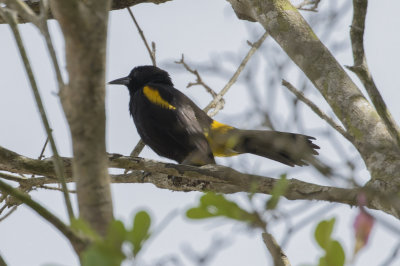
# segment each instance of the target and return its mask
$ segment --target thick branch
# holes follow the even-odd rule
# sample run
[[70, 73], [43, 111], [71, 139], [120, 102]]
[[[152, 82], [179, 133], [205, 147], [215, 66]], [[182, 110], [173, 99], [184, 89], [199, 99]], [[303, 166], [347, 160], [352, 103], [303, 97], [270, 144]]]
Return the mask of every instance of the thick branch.
[[71, 132], [74, 156], [73, 161], [73, 174], [77, 182], [77, 189], [80, 217], [84, 219], [100, 234], [104, 234], [113, 218], [113, 214], [109, 175], [107, 169], [107, 161], [105, 143], [105, 68], [108, 13], [111, 4], [111, 0], [95, 0], [79, 1], [75, 0], [63, 1], [51, 0], [51, 7], [54, 17], [58, 20], [64, 36], [69, 83], [60, 92], [60, 98]]
[[[152, 183], [158, 187], [178, 191], [213, 191], [223, 193], [250, 192], [255, 193], [270, 194], [276, 181], [274, 178], [242, 173], [228, 167], [213, 165], [198, 167], [165, 163], [134, 157], [129, 157], [111, 153], [108, 158], [110, 168], [116, 168], [133, 170], [131, 174], [111, 175], [112, 183]], [[382, 206], [376, 203], [381, 202], [371, 200], [367, 206], [372, 209], [378, 209], [393, 215], [399, 218], [400, 202], [390, 195], [386, 197], [379, 195], [375, 191], [362, 188], [358, 189], [351, 189], [323, 186], [301, 181], [296, 179], [290, 179], [287, 191], [284, 195], [288, 200], [318, 200], [353, 205], [357, 205], [357, 195], [361, 189], [372, 198], [381, 198], [386, 204]], [[19, 155], [4, 148], [0, 147], [0, 169], [12, 172], [49, 176], [23, 179], [17, 176], [4, 177], [9, 180], [16, 181], [25, 186], [35, 186], [58, 183], [56, 179], [51, 178], [55, 175], [51, 159], [42, 160], [32, 159]], [[63, 158], [68, 176], [66, 182], [72, 182], [71, 173], [71, 158]]]

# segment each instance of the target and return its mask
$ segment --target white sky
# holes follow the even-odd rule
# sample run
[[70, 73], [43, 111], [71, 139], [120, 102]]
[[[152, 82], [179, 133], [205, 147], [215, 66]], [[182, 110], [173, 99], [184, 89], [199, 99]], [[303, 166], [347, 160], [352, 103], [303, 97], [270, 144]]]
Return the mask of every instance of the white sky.
[[[157, 225], [171, 210], [177, 209], [181, 212], [172, 222], [144, 251], [143, 258], [149, 264], [154, 263], [164, 255], [174, 254], [180, 257], [185, 265], [190, 265], [182, 253], [182, 246], [188, 243], [195, 250], [201, 252], [209, 246], [214, 236], [231, 236], [234, 240], [230, 246], [219, 253], [210, 265], [272, 265], [259, 233], [249, 232], [242, 226], [222, 221], [196, 222], [184, 220], [183, 215], [185, 208], [196, 203], [200, 193], [185, 193], [160, 190], [151, 185], [120, 184], [112, 186], [116, 218], [124, 220], [129, 224], [134, 211], [143, 208], [150, 210]], [[157, 61], [166, 64], [179, 59], [183, 52], [189, 61], [204, 62], [225, 52], [242, 53], [239, 57], [244, 57], [246, 40], [250, 38], [246, 28], [254, 28], [263, 33], [259, 25], [238, 20], [226, 1], [198, 0], [175, 0], [162, 5], [142, 4], [132, 9], [149, 40], [157, 42]], [[7, 25], [0, 25], [0, 145], [29, 157], [37, 157], [45, 140], [45, 135], [14, 40]], [[77, 259], [65, 238], [28, 208], [21, 206], [11, 217], [0, 223], [0, 253], [10, 265], [78, 265]], [[400, 117], [398, 69], [400, 40], [396, 30], [400, 24], [398, 13], [400, 2], [395, 0], [370, 1], [367, 20], [367, 27], [365, 39], [368, 62], [375, 80], [394, 117], [399, 121]], [[43, 42], [37, 31], [30, 24], [20, 26], [53, 129], [60, 152], [64, 156], [71, 156], [71, 145], [66, 123], [57, 98], [54, 94], [57, 90], [53, 74]], [[111, 12], [108, 44], [107, 81], [127, 75], [133, 66], [151, 63], [141, 40], [126, 10]], [[352, 222], [357, 211], [342, 205], [330, 211], [295, 234], [285, 249], [292, 265], [315, 263], [322, 253], [313, 241], [312, 234], [317, 222], [323, 218], [337, 217], [337, 225], [333, 236], [341, 241], [348, 256], [352, 250]], [[128, 155], [138, 140], [136, 130], [128, 113], [128, 93], [124, 87], [109, 86], [107, 90], [107, 151]], [[379, 265], [390, 253], [399, 238], [379, 225], [373, 231], [368, 247], [359, 256], [355, 265]], [[240, 112], [249, 100], [241, 85], [232, 88], [226, 99], [227, 104], [218, 119]], [[34, 198], [65, 219], [66, 213], [61, 193], [50, 191], [39, 190], [31, 193]], [[185, 90], [186, 83], [194, 79], [190, 76], [171, 71], [175, 85], [186, 93], [196, 102], [203, 106], [210, 98], [200, 89]], [[51, 25], [60, 59], [63, 55], [63, 45], [56, 25], [52, 20]], [[342, 31], [336, 33], [338, 37], [348, 36], [352, 12], [348, 12]], [[338, 61], [343, 65], [352, 63], [351, 52], [337, 54]], [[303, 203], [284, 201], [282, 207], [287, 210], [298, 210]], [[274, 225], [270, 229], [280, 242], [283, 236], [283, 225]], [[209, 77], [208, 82], [215, 88], [220, 88], [227, 81]], [[148, 147], [140, 156], [159, 159]], [[330, 150], [322, 145], [321, 156], [330, 157]], [[277, 164], [263, 161], [263, 167], [281, 167]], [[400, 227], [400, 223], [386, 214], [384, 218]], [[332, 205], [323, 203], [312, 209], [326, 208]], [[243, 202], [244, 195], [235, 195], [239, 201]], [[312, 124], [324, 123], [310, 118]], [[324, 8], [326, 1], [322, 1], [320, 8]], [[312, 170], [302, 176], [313, 175]], [[392, 265], [400, 265], [399, 258]], [[305, 181], [316, 180], [311, 176]], [[309, 210], [298, 217], [304, 217]], [[293, 178], [302, 178], [294, 174]]]

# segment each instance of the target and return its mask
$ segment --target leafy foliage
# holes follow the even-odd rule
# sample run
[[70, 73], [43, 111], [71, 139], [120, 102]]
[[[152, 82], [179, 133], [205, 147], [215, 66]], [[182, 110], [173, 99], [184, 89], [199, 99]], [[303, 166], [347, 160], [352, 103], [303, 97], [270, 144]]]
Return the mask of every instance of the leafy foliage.
[[84, 221], [80, 219], [74, 220], [70, 226], [93, 241], [92, 242], [88, 249], [84, 251], [81, 257], [82, 265], [87, 266], [115, 266], [120, 265], [125, 259], [129, 259], [129, 253], [128, 255], [123, 252], [122, 246], [126, 243], [131, 247], [131, 255], [132, 253], [134, 258], [141, 250], [145, 242], [150, 236], [150, 231], [151, 219], [148, 213], [144, 211], [140, 211], [134, 216], [132, 227], [131, 229], [126, 229], [123, 223], [119, 220], [115, 220], [110, 224], [106, 235], [104, 238], [99, 235]]
[[215, 217], [223, 217], [247, 223], [253, 226], [265, 227], [264, 222], [260, 218], [258, 214], [254, 212], [252, 213], [245, 210], [238, 205], [234, 202], [229, 200], [222, 195], [209, 192], [201, 196], [199, 206], [187, 210], [186, 214], [188, 218], [195, 219], [203, 219]]
[[344, 265], [345, 261], [345, 254], [343, 249], [341, 245], [338, 241], [331, 238], [331, 236], [334, 226], [335, 222], [335, 218], [331, 218], [333, 219], [321, 221], [317, 226], [315, 231], [314, 236], [319, 246], [325, 251], [325, 255], [319, 259], [319, 266], [340, 266]]

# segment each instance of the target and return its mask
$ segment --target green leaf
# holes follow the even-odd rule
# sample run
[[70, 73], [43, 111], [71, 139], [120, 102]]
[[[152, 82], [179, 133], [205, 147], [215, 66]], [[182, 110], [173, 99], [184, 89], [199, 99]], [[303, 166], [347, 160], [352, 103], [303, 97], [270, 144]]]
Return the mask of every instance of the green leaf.
[[343, 249], [341, 245], [338, 241], [334, 240], [330, 242], [330, 244], [325, 256], [326, 258], [327, 265], [332, 266], [343, 266], [345, 262], [345, 254]]
[[331, 218], [333, 219], [321, 221], [317, 226], [315, 233], [315, 238], [320, 247], [325, 250], [325, 255], [319, 259], [319, 266], [343, 266], [345, 262], [345, 254], [343, 249], [341, 245], [338, 241], [331, 238], [331, 236], [335, 222], [335, 218]]
[[281, 178], [274, 184], [271, 194], [271, 197], [267, 202], [266, 206], [267, 210], [275, 209], [278, 203], [281, 196], [286, 192], [288, 185], [287, 174], [283, 174], [279, 177]]
[[110, 224], [104, 241], [112, 247], [115, 247], [116, 249], [120, 249], [123, 243], [127, 237], [127, 232], [124, 225], [122, 222], [123, 221], [115, 220]]
[[196, 208], [192, 208], [188, 210], [187, 209], [186, 215], [188, 218], [193, 219], [202, 219], [206, 218], [215, 217], [215, 214], [211, 214], [208, 210], [203, 208], [204, 207], [198, 207]]
[[115, 266], [120, 265], [126, 257], [122, 251], [122, 245], [126, 238], [127, 233], [123, 223], [117, 220], [113, 220], [110, 224], [106, 235], [104, 239], [100, 238], [94, 241], [92, 245], [83, 253], [82, 258], [82, 264], [85, 266], [93, 266], [97, 265], [102, 266], [108, 266], [106, 265]]
[[151, 223], [151, 219], [148, 213], [144, 211], [139, 211], [135, 216], [132, 229], [128, 232], [127, 236], [127, 240], [132, 244], [133, 248], [133, 253], [135, 257], [141, 249], [143, 245], [144, 242], [148, 239], [150, 235], [149, 230]]
[[318, 224], [316, 229], [315, 232], [315, 238], [320, 247], [326, 250], [329, 248], [329, 245], [331, 241], [331, 234], [333, 230], [333, 227], [335, 223], [335, 218], [330, 219], [332, 220], [326, 220], [322, 221]]
[[99, 242], [91, 245], [82, 255], [82, 265], [85, 266], [120, 266], [125, 257], [121, 250], [117, 251], [115, 250], [111, 250], [106, 246], [104, 242]]
[[83, 234], [87, 237], [93, 240], [100, 240], [101, 238], [99, 234], [93, 229], [91, 227], [87, 222], [82, 219], [78, 218], [79, 219], [72, 219], [71, 222], [71, 228]]
[[328, 266], [325, 255], [323, 258], [322, 256], [319, 260], [318, 266]]
[[186, 214], [188, 218], [195, 219], [201, 219], [213, 217], [225, 217], [236, 220], [240, 221], [251, 222], [257, 221], [257, 215], [250, 213], [245, 210], [241, 208], [234, 202], [227, 199], [222, 195], [209, 192], [201, 196], [199, 206], [187, 210]]

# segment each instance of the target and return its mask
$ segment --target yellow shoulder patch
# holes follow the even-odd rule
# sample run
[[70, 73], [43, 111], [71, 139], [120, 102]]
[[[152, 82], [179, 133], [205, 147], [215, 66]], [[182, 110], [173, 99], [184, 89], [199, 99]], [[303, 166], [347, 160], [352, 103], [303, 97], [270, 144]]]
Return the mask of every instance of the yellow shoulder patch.
[[146, 86], [143, 88], [143, 92], [146, 98], [151, 102], [162, 107], [167, 109], [174, 110], [176, 109], [176, 107], [172, 105], [162, 98], [158, 90], [152, 88], [148, 86]]

